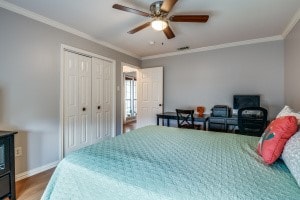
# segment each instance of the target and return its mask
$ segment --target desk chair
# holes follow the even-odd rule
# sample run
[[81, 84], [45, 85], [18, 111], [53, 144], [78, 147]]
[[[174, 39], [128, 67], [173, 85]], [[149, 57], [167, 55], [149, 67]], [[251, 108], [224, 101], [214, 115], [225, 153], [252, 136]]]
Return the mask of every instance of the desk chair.
[[239, 109], [238, 112], [238, 123], [239, 133], [246, 135], [259, 136], [261, 136], [265, 129], [266, 128], [268, 111], [265, 109], [261, 107], [244, 107], [246, 108]]
[[176, 109], [177, 119], [178, 128], [182, 128], [195, 129], [195, 128], [200, 129], [201, 127], [201, 125], [195, 125], [194, 122], [194, 110], [188, 110]]

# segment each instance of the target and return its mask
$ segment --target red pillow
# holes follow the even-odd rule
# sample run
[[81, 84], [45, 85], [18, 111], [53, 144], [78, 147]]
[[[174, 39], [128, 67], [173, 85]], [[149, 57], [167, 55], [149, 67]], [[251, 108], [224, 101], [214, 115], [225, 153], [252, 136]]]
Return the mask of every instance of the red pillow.
[[265, 163], [270, 164], [274, 163], [280, 156], [287, 141], [297, 130], [297, 121], [296, 117], [292, 116], [286, 116], [284, 117], [280, 117], [272, 121], [268, 127], [266, 129], [260, 139], [257, 150], [259, 154], [260, 155], [261, 155]]

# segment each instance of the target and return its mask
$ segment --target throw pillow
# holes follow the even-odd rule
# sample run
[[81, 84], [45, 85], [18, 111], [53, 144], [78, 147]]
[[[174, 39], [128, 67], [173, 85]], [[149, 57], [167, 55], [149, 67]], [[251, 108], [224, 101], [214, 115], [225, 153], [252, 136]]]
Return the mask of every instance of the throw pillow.
[[293, 109], [286, 105], [279, 113], [276, 118], [277, 118], [285, 116], [294, 116], [296, 117], [298, 121], [298, 125], [300, 125], [300, 113], [295, 112]]
[[290, 138], [287, 142], [285, 146], [282, 154], [282, 158], [292, 174], [296, 180], [299, 186], [300, 186], [300, 131], [297, 132], [297, 133]]
[[296, 117], [292, 116], [284, 116], [286, 117], [281, 117], [277, 118], [270, 123], [261, 137], [258, 146], [257, 150], [258, 152], [262, 157], [265, 163], [270, 164], [274, 163], [280, 156], [287, 141], [297, 130], [298, 129]]

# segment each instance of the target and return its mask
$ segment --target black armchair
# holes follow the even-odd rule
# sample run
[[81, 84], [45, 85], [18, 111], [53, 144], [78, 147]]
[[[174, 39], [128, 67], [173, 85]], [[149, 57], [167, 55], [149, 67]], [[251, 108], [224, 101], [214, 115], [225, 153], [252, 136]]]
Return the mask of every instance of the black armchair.
[[239, 109], [238, 112], [238, 123], [239, 133], [247, 135], [257, 136], [261, 136], [265, 129], [267, 124], [267, 118], [268, 112], [265, 108], [259, 107], [244, 107], [246, 108]]

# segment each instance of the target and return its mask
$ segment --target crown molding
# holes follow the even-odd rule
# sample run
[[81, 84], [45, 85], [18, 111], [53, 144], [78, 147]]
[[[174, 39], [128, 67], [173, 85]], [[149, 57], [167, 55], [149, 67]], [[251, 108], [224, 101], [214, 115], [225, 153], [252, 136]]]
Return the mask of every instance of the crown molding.
[[20, 7], [2, 0], [0, 0], [0, 7], [32, 19], [43, 23], [56, 28], [70, 33], [78, 36], [101, 45], [112, 49], [125, 54], [131, 56], [135, 58], [140, 59], [140, 56], [115, 46], [109, 43], [102, 41], [98, 40], [95, 38], [85, 33], [73, 28], [66, 25], [40, 15]]
[[188, 50], [177, 52], [173, 52], [169, 53], [161, 54], [150, 56], [142, 57], [141, 60], [145, 60], [159, 58], [174, 56], [179, 55], [189, 54], [199, 52], [214, 50], [226, 48], [231, 47], [241, 46], [245, 45], [261, 43], [273, 41], [283, 40], [284, 38], [280, 35], [276, 35], [276, 36], [261, 38], [249, 40], [242, 41], [230, 43], [226, 43], [218, 45], [204, 47]]
[[286, 27], [282, 34], [282, 37], [285, 39], [290, 32], [294, 27], [296, 25], [300, 18], [300, 7], [298, 10], [292, 18], [290, 22]]
[[85, 33], [73, 28], [63, 24], [30, 11], [15, 5], [7, 2], [3, 0], [0, 0], [0, 7], [35, 20], [56, 28], [65, 31], [83, 38], [101, 45], [117, 51], [141, 60], [145, 60], [159, 58], [174, 56], [206, 51], [214, 50], [245, 45], [254, 44], [272, 41], [284, 40], [289, 33], [294, 27], [300, 19], [300, 9], [297, 11], [281, 35], [279, 35], [268, 37], [249, 40], [241, 41], [230, 43], [226, 43], [218, 45], [204, 47], [178, 52], [173, 52], [155, 55], [142, 57], [128, 51], [115, 46], [107, 42], [101, 41]]
[[188, 50], [181, 52], [174, 52], [149, 56], [142, 57], [141, 60], [145, 60], [159, 58], [173, 56], [187, 54], [212, 50], [220, 49], [225, 48], [239, 46], [267, 42], [280, 40], [284, 40], [300, 19], [300, 8], [299, 8], [292, 18], [291, 20], [281, 35], [279, 35], [268, 37], [242, 41], [230, 43], [226, 43], [218, 45], [210, 46], [199, 48]]

